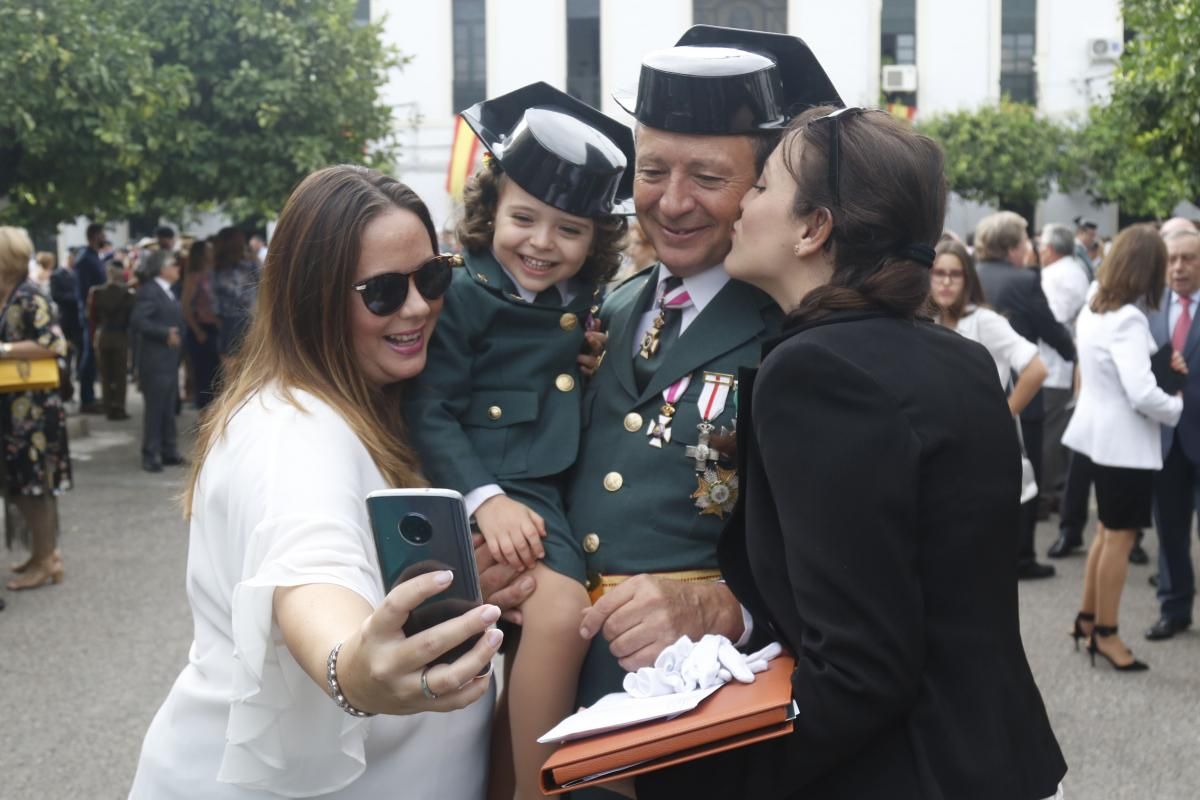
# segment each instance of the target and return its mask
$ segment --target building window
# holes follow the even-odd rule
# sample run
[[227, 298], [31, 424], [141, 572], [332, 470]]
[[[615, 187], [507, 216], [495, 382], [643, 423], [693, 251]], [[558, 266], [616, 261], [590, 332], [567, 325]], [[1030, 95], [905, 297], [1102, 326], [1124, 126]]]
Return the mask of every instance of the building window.
[[916, 63], [915, 24], [915, 0], [884, 0], [882, 7], [881, 32], [881, 65], [912, 65]]
[[779, 33], [787, 33], [787, 0], [693, 0], [693, 20], [695, 24], [704, 24]]
[[456, 111], [461, 111], [486, 99], [486, 23], [485, 0], [453, 0], [453, 106]]
[[357, 0], [353, 16], [353, 22], [358, 25], [365, 25], [370, 23], [371, 19], [371, 0]]
[[601, 102], [600, 72], [600, 0], [567, 0], [567, 93], [598, 109]]
[[1032, 104], [1037, 103], [1037, 79], [1035, 65], [1036, 41], [1036, 0], [1003, 0], [1002, 10], [1000, 89], [1002, 95], [1008, 95], [1013, 101]]

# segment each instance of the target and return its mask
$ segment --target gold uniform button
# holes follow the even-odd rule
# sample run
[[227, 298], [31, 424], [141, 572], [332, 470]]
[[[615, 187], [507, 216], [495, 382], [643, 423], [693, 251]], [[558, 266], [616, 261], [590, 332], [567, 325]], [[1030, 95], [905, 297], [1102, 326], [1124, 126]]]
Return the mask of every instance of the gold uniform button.
[[558, 390], [562, 392], [571, 392], [575, 386], [575, 380], [571, 375], [564, 373], [557, 376], [555, 380], [555, 385]]
[[600, 544], [600, 537], [595, 533], [588, 533], [583, 539], [582, 545], [585, 552], [589, 554], [594, 554], [599, 550]]
[[496, 405], [488, 407], [487, 414], [490, 420], [497, 420], [501, 418], [502, 414], [502, 408]]
[[643, 423], [643, 419], [641, 415], [635, 412], [631, 412], [624, 417], [624, 428], [630, 432], [636, 432], [640, 431]]
[[578, 317], [573, 313], [564, 313], [560, 319], [560, 326], [563, 331], [570, 331], [576, 328], [578, 324]]
[[605, 489], [611, 492], [615, 492], [621, 489], [623, 485], [623, 478], [621, 474], [615, 471], [606, 474], [603, 480], [603, 484]]

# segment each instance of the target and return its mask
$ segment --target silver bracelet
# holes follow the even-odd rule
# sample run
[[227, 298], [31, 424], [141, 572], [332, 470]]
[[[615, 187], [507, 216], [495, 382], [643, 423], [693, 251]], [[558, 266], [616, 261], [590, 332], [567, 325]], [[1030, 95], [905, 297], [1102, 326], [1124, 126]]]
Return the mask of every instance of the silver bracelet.
[[365, 718], [375, 716], [375, 714], [358, 709], [349, 703], [341, 691], [336, 671], [337, 659], [344, 642], [339, 642], [332, 648], [327, 661], [327, 685], [331, 697], [341, 709], [352, 716]]

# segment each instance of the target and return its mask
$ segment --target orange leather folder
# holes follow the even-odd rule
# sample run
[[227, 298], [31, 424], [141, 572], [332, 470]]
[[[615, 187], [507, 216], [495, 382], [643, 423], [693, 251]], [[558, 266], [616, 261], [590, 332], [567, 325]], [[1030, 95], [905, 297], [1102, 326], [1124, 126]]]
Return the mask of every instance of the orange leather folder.
[[795, 661], [785, 653], [773, 660], [768, 670], [757, 675], [753, 684], [729, 683], [704, 700], [697, 708], [674, 718], [657, 720], [563, 744], [542, 766], [541, 781], [543, 794], [554, 795], [587, 785], [592, 786], [660, 769], [791, 733], [793, 729], [791, 677]]

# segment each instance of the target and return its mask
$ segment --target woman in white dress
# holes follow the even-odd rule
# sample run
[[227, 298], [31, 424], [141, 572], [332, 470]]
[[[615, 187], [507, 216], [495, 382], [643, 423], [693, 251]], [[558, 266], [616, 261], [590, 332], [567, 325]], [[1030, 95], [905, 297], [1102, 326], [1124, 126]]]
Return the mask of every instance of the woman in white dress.
[[[492, 699], [490, 675], [475, 677], [488, 666], [501, 641], [498, 605], [487, 604], [409, 639], [400, 630], [410, 610], [457, 578], [447, 572], [423, 574], [384, 594], [364, 500], [376, 488], [424, 485], [399, 417], [401, 383], [420, 372], [449, 278], [449, 257], [435, 257], [437, 238], [427, 210], [415, 193], [395, 180], [363, 168], [344, 166], [319, 170], [298, 186], [281, 215], [264, 271], [254, 323], [197, 437], [195, 465], [186, 501], [190, 530], [187, 588], [195, 625], [189, 661], [148, 729], [130, 796], [136, 798], [397, 797], [478, 800], [484, 796]], [[428, 666], [437, 656], [482, 631], [477, 644], [456, 662]]]
[[1001, 386], [1009, 388], [1012, 373], [1017, 373], [1018, 377], [1008, 397], [1009, 407], [1014, 417], [1020, 414], [1037, 393], [1046, 377], [1047, 370], [1038, 353], [1037, 344], [1019, 336], [1003, 316], [985, 306], [982, 287], [975, 270], [973, 259], [964, 246], [956, 241], [947, 239], [939, 243], [935, 250], [935, 262], [931, 272], [931, 296], [938, 311], [938, 322], [985, 347], [996, 364]]

